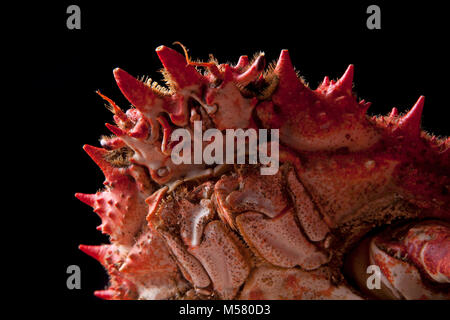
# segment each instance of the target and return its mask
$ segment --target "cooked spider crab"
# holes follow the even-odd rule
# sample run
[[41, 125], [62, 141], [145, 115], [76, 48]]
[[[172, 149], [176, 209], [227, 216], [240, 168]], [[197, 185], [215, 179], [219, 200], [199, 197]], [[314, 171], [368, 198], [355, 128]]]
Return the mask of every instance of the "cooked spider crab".
[[[449, 138], [438, 138], [419, 129], [425, 97], [420, 97], [408, 113], [400, 115], [395, 108], [388, 116], [369, 117], [366, 113], [371, 103], [358, 100], [352, 91], [354, 67], [350, 65], [341, 78], [335, 81], [326, 77], [314, 91], [308, 87], [294, 69], [287, 50], [283, 49], [277, 62], [266, 67], [265, 54], [259, 54], [252, 60], [242, 55], [236, 65], [220, 64], [213, 58], [208, 62], [194, 62], [187, 55], [162, 45], [155, 50], [164, 67], [163, 72], [168, 87], [136, 79], [122, 69], [114, 69], [114, 76], [121, 91], [132, 105], [126, 112], [104, 95], [114, 116], [115, 125], [106, 124], [114, 136], [101, 138], [101, 148], [87, 145], [83, 148], [105, 174], [105, 189], [94, 194], [76, 194], [77, 198], [94, 208], [103, 222], [97, 229], [110, 236], [110, 243], [101, 245], [79, 245], [81, 250], [97, 259], [109, 273], [110, 281], [106, 289], [96, 291], [95, 296], [107, 299], [449, 299], [450, 263]], [[200, 120], [203, 132], [209, 129], [279, 129], [279, 170], [274, 175], [261, 175], [259, 168], [264, 164], [174, 164], [170, 154], [179, 141], [172, 140], [172, 134], [177, 127], [193, 130], [194, 122]], [[368, 288], [369, 266], [378, 271], [378, 288]]]

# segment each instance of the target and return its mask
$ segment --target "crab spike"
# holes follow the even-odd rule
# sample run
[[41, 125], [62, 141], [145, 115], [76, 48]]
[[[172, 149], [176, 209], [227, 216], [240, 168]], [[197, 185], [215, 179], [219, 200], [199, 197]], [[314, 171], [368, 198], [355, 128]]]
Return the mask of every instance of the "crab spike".
[[127, 135], [127, 132], [116, 126], [112, 125], [108, 123], [106, 123], [105, 126], [114, 134], [119, 137], [121, 137]]
[[292, 64], [288, 50], [287, 51], [286, 49], [281, 51], [277, 64], [274, 71], [280, 78], [288, 80], [294, 80], [298, 81], [297, 75]]
[[237, 64], [234, 67], [234, 69], [239, 70], [245, 67], [249, 64], [249, 61], [248, 56], [244, 55], [240, 57]]
[[330, 84], [330, 80], [328, 76], [325, 76], [322, 82], [318, 87], [318, 89], [324, 90], [324, 89], [328, 88]]
[[266, 62], [265, 56], [262, 52], [258, 57], [248, 69], [247, 71], [241, 74], [236, 77], [236, 82], [241, 84], [242, 85], [246, 85], [256, 79], [258, 76], [264, 69]]
[[389, 115], [389, 119], [390, 117], [391, 119], [397, 116], [398, 114], [398, 110], [394, 107]]
[[279, 78], [277, 89], [272, 96], [272, 101], [274, 105], [283, 106], [284, 112], [286, 114], [293, 114], [297, 113], [299, 109], [307, 108], [313, 101], [314, 97], [314, 93], [299, 79], [291, 61], [288, 50], [282, 50], [273, 73]]
[[108, 290], [100, 290], [94, 291], [94, 295], [99, 298], [105, 300], [112, 300], [117, 296], [117, 292], [116, 291], [111, 289], [106, 289]]
[[107, 254], [107, 252], [110, 247], [110, 245], [85, 245], [81, 244], [80, 246], [79, 244], [79, 249], [86, 254], [90, 256], [95, 259], [103, 265], [105, 264], [105, 257]]
[[75, 196], [77, 199], [86, 204], [92, 207], [94, 207], [96, 202], [96, 194], [92, 194], [76, 193]]
[[419, 136], [420, 132], [421, 115], [422, 115], [424, 104], [424, 96], [420, 96], [415, 104], [408, 113], [401, 118], [398, 124], [398, 128], [404, 132], [411, 136]]
[[369, 108], [370, 107], [372, 103], [370, 102], [366, 102], [364, 99], [360, 101], [359, 104], [362, 109], [364, 112], [365, 114]]
[[105, 160], [105, 157], [108, 153], [108, 151], [102, 148], [98, 148], [87, 144], [82, 147], [85, 151], [93, 160], [100, 168], [105, 176], [106, 179], [108, 180], [114, 177], [117, 173], [118, 169], [112, 166], [109, 162]]
[[330, 84], [330, 80], [328, 76], [325, 76], [322, 82], [321, 86], [328, 86]]
[[368, 102], [362, 107], [361, 112], [362, 110], [362, 114], [367, 114], [367, 112], [371, 105], [371, 102]]
[[315, 91], [318, 93], [322, 94], [326, 94], [327, 91], [330, 86], [330, 80], [328, 76], [325, 76], [322, 82], [317, 87]]
[[369, 109], [372, 103], [371, 102], [367, 102], [363, 99], [358, 102], [358, 104], [360, 108], [361, 113], [366, 114], [368, 109]]
[[178, 52], [172, 49], [165, 46], [159, 46], [156, 51], [160, 60], [165, 68], [172, 78], [176, 87], [180, 89], [193, 85], [197, 85], [202, 82], [203, 78], [201, 74], [191, 65], [189, 65], [189, 59]]
[[303, 83], [298, 77], [296, 72], [292, 64], [288, 50], [284, 49], [281, 52], [275, 68], [274, 72], [279, 78], [279, 86], [278, 84], [280, 95], [284, 95], [286, 93], [291, 93], [297, 91], [297, 92], [303, 90], [307, 88]]
[[351, 94], [353, 82], [354, 72], [354, 65], [350, 64], [345, 72], [342, 76], [336, 83], [334, 86], [334, 90], [339, 90], [350, 93]]
[[117, 137], [110, 138], [108, 137], [103, 137], [100, 142], [102, 147], [103, 147], [109, 150], [113, 149], [117, 149], [121, 148], [125, 146], [125, 142], [119, 138]]
[[128, 73], [122, 69], [116, 68], [113, 72], [116, 82], [119, 88], [128, 101], [132, 104], [138, 109], [141, 110], [145, 107], [153, 104], [155, 99], [159, 99], [152, 89], [142, 82], [132, 76]]
[[233, 80], [233, 68], [227, 64], [224, 65], [223, 78], [223, 82], [226, 83]]

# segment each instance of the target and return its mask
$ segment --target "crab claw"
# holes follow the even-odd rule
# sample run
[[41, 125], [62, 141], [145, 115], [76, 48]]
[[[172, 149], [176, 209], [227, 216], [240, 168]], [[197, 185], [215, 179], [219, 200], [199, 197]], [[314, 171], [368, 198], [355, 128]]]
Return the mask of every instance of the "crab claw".
[[[401, 227], [393, 230], [389, 229], [389, 234], [384, 232], [370, 239], [364, 240], [351, 256], [353, 260], [353, 266], [349, 271], [356, 275], [356, 281], [362, 290], [368, 294], [380, 298], [416, 300], [436, 299], [450, 299], [448, 288], [450, 281], [450, 228], [447, 223], [436, 221], [427, 221]], [[369, 264], [379, 270], [380, 285], [367, 291], [369, 274], [363, 275], [366, 271], [365, 269]]]
[[432, 281], [440, 283], [450, 283], [450, 227], [446, 225], [438, 223], [431, 222], [416, 225], [409, 229], [406, 235], [399, 244], [393, 243], [380, 239], [376, 242], [380, 246], [384, 245], [392, 256], [403, 256], [420, 270], [427, 277]]

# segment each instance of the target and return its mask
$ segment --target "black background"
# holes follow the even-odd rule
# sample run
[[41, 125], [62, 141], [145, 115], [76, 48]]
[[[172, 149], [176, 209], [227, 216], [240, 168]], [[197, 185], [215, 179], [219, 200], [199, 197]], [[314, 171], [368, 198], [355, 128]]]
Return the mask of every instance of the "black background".
[[[107, 243], [107, 238], [94, 229], [101, 221], [92, 210], [74, 197], [75, 192], [94, 193], [102, 186], [103, 176], [82, 149], [83, 144], [98, 145], [99, 136], [109, 133], [103, 123], [112, 121], [112, 114], [105, 108], [103, 100], [94, 93], [98, 89], [111, 98], [125, 110], [129, 105], [116, 86], [111, 71], [117, 66], [136, 76], [148, 76], [157, 81], [162, 79], [158, 71], [161, 67], [154, 50], [160, 45], [167, 45], [181, 51], [180, 47], [171, 44], [178, 40], [187, 47], [191, 57], [206, 60], [211, 52], [220, 62], [237, 62], [240, 55], [253, 56], [255, 52], [264, 51], [269, 61], [276, 60], [281, 49], [289, 49], [293, 63], [313, 89], [327, 75], [333, 79], [340, 77], [350, 63], [355, 65], [355, 91], [359, 97], [372, 102], [369, 114], [386, 114], [395, 106], [402, 112], [408, 111], [421, 94], [426, 96], [422, 127], [438, 135], [449, 135], [447, 108], [449, 61], [448, 37], [450, 28], [443, 8], [433, 4], [396, 1], [396, 5], [382, 1], [350, 3], [332, 2], [308, 3], [303, 1], [233, 2], [122, 1], [117, 4], [82, 1], [61, 2], [53, 4], [40, 4], [25, 9], [33, 15], [33, 24], [26, 34], [31, 35], [25, 43], [30, 81], [26, 82], [35, 90], [34, 104], [25, 109], [34, 126], [29, 134], [40, 137], [45, 143], [28, 143], [27, 149], [42, 154], [34, 163], [32, 171], [38, 175], [33, 181], [34, 193], [43, 194], [33, 205], [34, 210], [27, 213], [33, 229], [38, 229], [31, 251], [36, 254], [34, 261], [42, 272], [36, 276], [36, 290], [53, 301], [57, 300], [65, 303], [86, 302], [91, 306], [102, 302], [92, 295], [93, 290], [102, 289], [107, 282], [106, 274], [98, 263], [78, 250], [78, 245]], [[66, 267], [73, 264], [79, 265], [82, 272], [82, 290], [68, 290], [66, 286]], [[366, 9], [372, 3], [381, 7], [381, 30], [368, 30], [366, 26]], [[81, 7], [81, 30], [66, 29], [67, 8], [72, 3]]]

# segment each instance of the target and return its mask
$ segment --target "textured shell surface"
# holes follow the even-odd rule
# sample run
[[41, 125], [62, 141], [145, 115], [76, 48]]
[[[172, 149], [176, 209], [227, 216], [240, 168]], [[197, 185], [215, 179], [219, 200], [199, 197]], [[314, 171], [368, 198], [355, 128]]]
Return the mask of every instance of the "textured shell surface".
[[[426, 98], [421, 95], [407, 112], [401, 114], [395, 107], [388, 115], [372, 116], [367, 113], [371, 103], [356, 97], [353, 80], [356, 66], [350, 65], [337, 80], [326, 78], [315, 88], [311, 88], [296, 70], [288, 50], [282, 50], [277, 60], [269, 64], [264, 53], [257, 53], [254, 57], [242, 56], [234, 63], [223, 63], [211, 56], [209, 61], [193, 61], [184, 46], [177, 42], [173, 47], [159, 46], [155, 51], [163, 67], [164, 86], [145, 78], [139, 78], [120, 68], [114, 69], [113, 75], [118, 87], [131, 106], [125, 109], [102, 93], [98, 93], [113, 114], [114, 124], [105, 124], [112, 134], [101, 138], [99, 146], [84, 145], [84, 150], [100, 168], [105, 177], [104, 188], [94, 194], [76, 193], [77, 198], [91, 207], [102, 220], [97, 229], [108, 237], [108, 244], [81, 244], [79, 248], [102, 264], [110, 277], [106, 288], [95, 291], [96, 296], [107, 300], [126, 299], [338, 299], [450, 299], [450, 138], [431, 135], [420, 128]], [[256, 132], [259, 138], [263, 130], [276, 130], [279, 141], [275, 144], [258, 144], [257, 149], [278, 153], [276, 174], [260, 174], [268, 163], [174, 163], [173, 153], [181, 144], [173, 135], [179, 128], [193, 134], [199, 121], [201, 134], [241, 129]], [[214, 140], [203, 140], [199, 146], [205, 150], [213, 144], [223, 143], [214, 151], [230, 149], [216, 135]], [[237, 147], [250, 148], [250, 138]], [[368, 270], [375, 270], [376, 280]]]

